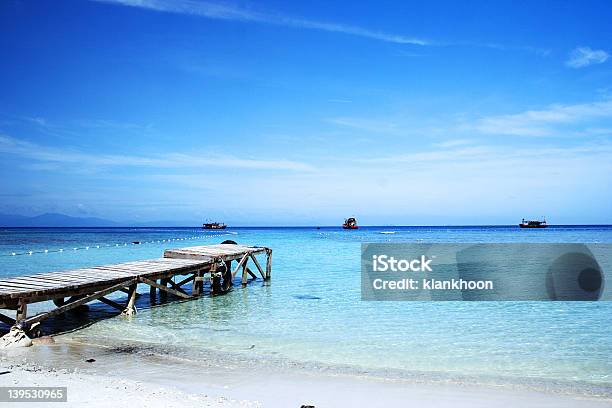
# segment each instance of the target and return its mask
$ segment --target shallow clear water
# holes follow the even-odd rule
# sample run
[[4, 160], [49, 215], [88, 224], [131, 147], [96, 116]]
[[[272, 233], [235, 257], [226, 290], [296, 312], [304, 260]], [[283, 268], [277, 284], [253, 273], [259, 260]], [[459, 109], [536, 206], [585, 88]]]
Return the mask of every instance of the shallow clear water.
[[[238, 287], [225, 296], [203, 297], [189, 302], [172, 302], [161, 307], [149, 308], [147, 295], [138, 300], [139, 315], [131, 320], [118, 317], [103, 319], [70, 335], [81, 341], [114, 345], [144, 343], [188, 359], [208, 358], [211, 349], [219, 351], [230, 359], [259, 361], [263, 364], [288, 364], [326, 370], [340, 369], [389, 376], [460, 376], [478, 379], [495, 378], [510, 382], [532, 381], [572, 383], [584, 388], [591, 386], [612, 388], [612, 302], [366, 302], [360, 300], [360, 242], [557, 242], [612, 243], [612, 227], [556, 227], [545, 230], [520, 230], [514, 227], [369, 227], [354, 231], [344, 231], [338, 228], [240, 228], [210, 233], [194, 229], [8, 229], [0, 231], [0, 276], [13, 276], [46, 271], [158, 257], [165, 248], [218, 243], [228, 238], [247, 244], [270, 246], [274, 251], [271, 283], [254, 282], [244, 289]], [[112, 311], [105, 306], [97, 305], [89, 313], [93, 316], [110, 316]], [[49, 321], [49, 329], [67, 322]]]

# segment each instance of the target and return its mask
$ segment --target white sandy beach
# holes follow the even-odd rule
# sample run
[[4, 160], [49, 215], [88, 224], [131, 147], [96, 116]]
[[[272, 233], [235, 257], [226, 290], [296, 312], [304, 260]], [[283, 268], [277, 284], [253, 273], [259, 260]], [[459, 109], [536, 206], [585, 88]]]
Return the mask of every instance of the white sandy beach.
[[[260, 407], [260, 404], [247, 401], [238, 401], [222, 396], [212, 396], [205, 393], [189, 393], [183, 392], [174, 387], [161, 387], [157, 384], [121, 378], [114, 376], [94, 375], [75, 371], [48, 369], [36, 366], [15, 366], [10, 365], [2, 369], [9, 372], [1, 376], [0, 386], [29, 387], [33, 386], [48, 387], [67, 387], [68, 393], [68, 403], [57, 403], [62, 406], [78, 407], [87, 406], [95, 408], [101, 408], [110, 406], [117, 407], [246, 407]], [[10, 406], [32, 406], [38, 403], [11, 403]]]
[[[68, 403], [61, 406], [122, 407], [259, 407], [284, 408], [311, 405], [318, 407], [403, 407], [408, 406], [431, 407], [612, 407], [612, 401], [608, 399], [579, 397], [503, 387], [470, 386], [454, 384], [420, 384], [403, 381], [389, 381], [345, 375], [338, 375], [319, 373], [311, 374], [289, 369], [278, 371], [268, 371], [257, 368], [211, 366], [203, 367], [189, 363], [148, 356], [124, 354], [114, 356], [97, 347], [63, 343], [60, 339], [56, 344], [35, 346], [2, 355], [0, 386], [68, 386]], [[85, 361], [92, 358], [96, 361], [89, 363]]]

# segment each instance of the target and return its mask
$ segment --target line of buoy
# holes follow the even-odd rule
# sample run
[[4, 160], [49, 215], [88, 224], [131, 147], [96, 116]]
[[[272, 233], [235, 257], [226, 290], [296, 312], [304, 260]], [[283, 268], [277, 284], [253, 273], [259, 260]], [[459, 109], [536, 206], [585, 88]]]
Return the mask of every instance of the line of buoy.
[[[215, 237], [226, 235], [232, 235], [228, 233], [222, 234], [211, 234], [178, 238], [172, 238], [160, 240], [142, 241], [132, 241], [129, 245], [136, 245], [149, 244], [162, 243], [174, 241], [182, 241]], [[36, 254], [60, 253], [64, 253], [64, 248], [60, 248], [56, 250], [45, 249], [38, 251], [31, 250], [23, 252], [12, 252], [8, 254], [1, 254], [0, 256], [19, 256], [26, 255], [30, 256]], [[78, 247], [72, 247], [73, 251], [84, 250], [105, 248], [116, 247], [121, 247], [120, 243], [90, 246]], [[123, 243], [122, 247], [127, 247], [129, 243]]]

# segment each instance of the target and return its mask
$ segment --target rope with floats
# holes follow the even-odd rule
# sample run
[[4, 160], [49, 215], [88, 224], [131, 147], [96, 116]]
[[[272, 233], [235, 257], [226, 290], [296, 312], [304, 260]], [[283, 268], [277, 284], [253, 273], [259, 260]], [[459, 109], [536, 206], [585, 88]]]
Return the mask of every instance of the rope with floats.
[[124, 242], [120, 243], [102, 244], [98, 244], [68, 248], [49, 249], [24, 251], [20, 252], [14, 251], [7, 254], [0, 254], [0, 256], [31, 256], [37, 254], [59, 253], [72, 252], [81, 250], [100, 249], [115, 248], [130, 247], [147, 244], [168, 243], [173, 242], [209, 238], [227, 235], [235, 235], [236, 233], [229, 232], [221, 234], [209, 234], [186, 237], [161, 239], [157, 240]]

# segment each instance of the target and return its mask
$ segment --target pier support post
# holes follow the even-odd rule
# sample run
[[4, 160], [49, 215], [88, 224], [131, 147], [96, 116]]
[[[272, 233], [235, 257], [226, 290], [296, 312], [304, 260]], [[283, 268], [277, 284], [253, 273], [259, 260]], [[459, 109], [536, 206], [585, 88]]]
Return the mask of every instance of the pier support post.
[[192, 285], [192, 296], [200, 296], [203, 290], [203, 282], [204, 278], [203, 277], [204, 275], [203, 270], [199, 269], [194, 275], [194, 279]]
[[[248, 270], [247, 265], [248, 261], [245, 261], [242, 266], [242, 285], [243, 287], [247, 285], [248, 279]], [[247, 256], [246, 254], [245, 257]]]
[[[152, 304], [154, 304], [156, 300], [156, 296], [157, 292], [156, 288], [154, 286], [150, 286], [149, 292], [150, 302]], [[156, 283], [156, 280], [155, 281]]]
[[27, 317], [27, 304], [24, 300], [20, 299], [18, 303], [18, 304], [16, 312], [16, 322], [20, 322], [21, 320], [25, 320]]
[[[167, 301], [167, 292], [163, 290], [160, 289], [159, 293], [160, 301], [160, 302], [164, 302]], [[164, 278], [160, 279], [160, 285], [164, 286], [162, 287], [167, 287], [168, 285], [168, 278]]]
[[272, 255], [272, 251], [271, 249], [267, 249], [266, 254], [267, 254], [266, 263], [266, 275], [265, 279], [267, 280], [271, 278], [271, 271]]
[[210, 268], [210, 283], [211, 293], [216, 295], [215, 290], [215, 279], [219, 279], [216, 275], [217, 267], [217, 260], [215, 259], [212, 264]]
[[126, 306], [126, 307], [122, 313], [123, 316], [127, 316], [130, 317], [136, 314], [135, 302], [136, 300], [136, 293], [137, 283], [134, 283], [129, 286], [128, 295], [128, 300]]

